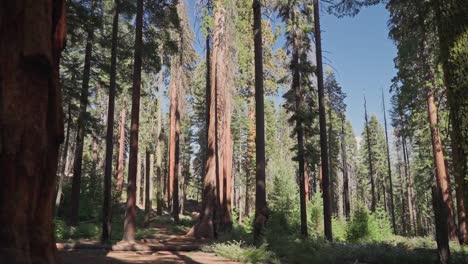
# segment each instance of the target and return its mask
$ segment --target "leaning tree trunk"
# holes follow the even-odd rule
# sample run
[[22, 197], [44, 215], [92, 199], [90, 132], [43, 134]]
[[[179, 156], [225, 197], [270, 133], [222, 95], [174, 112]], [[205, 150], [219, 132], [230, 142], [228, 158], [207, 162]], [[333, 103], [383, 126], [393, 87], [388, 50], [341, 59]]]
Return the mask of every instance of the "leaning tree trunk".
[[28, 1], [4, 1], [0, 10], [0, 152], [0, 221], [1, 225], [0, 248], [0, 258], [3, 263], [47, 263], [54, 264], [60, 262], [57, 256], [53, 228], [53, 202], [60, 144], [63, 140], [63, 119], [61, 91], [59, 84], [59, 65], [61, 52], [65, 41], [65, 1], [57, 0], [51, 1], [33, 0]]
[[[450, 109], [450, 118], [452, 126], [451, 138], [452, 142], [453, 170], [458, 189], [464, 189], [464, 200], [458, 199], [459, 206], [468, 204], [468, 196], [466, 175], [468, 175], [468, 95], [468, 62], [468, 6], [465, 0], [433, 0], [436, 13], [436, 20], [437, 24], [440, 48], [440, 57], [443, 68], [445, 85], [447, 89], [447, 98]], [[466, 230], [463, 240], [468, 236]], [[461, 196], [457, 189], [457, 197]]]
[[382, 92], [382, 99], [383, 105], [384, 119], [385, 137], [386, 141], [387, 167], [388, 176], [389, 184], [390, 206], [391, 219], [392, 221], [393, 232], [395, 235], [397, 231], [396, 228], [396, 222], [394, 208], [393, 186], [392, 178], [391, 165], [390, 155], [388, 134], [387, 123], [386, 115], [385, 102], [383, 94], [383, 90]]
[[118, 0], [116, 0], [114, 6], [112, 33], [111, 58], [110, 81], [108, 103], [107, 125], [106, 142], [105, 160], [104, 183], [104, 195], [103, 210], [102, 233], [101, 242], [109, 242], [111, 229], [111, 211], [112, 207], [111, 203], [112, 185], [112, 164], [113, 152], [114, 120], [116, 88], [117, 58], [117, 45], [118, 29], [119, 11]]
[[[73, 173], [72, 188], [70, 214], [68, 221], [68, 225], [74, 226], [78, 225], [80, 190], [82, 171], [82, 165], [84, 141], [86, 130], [86, 111], [88, 103], [91, 63], [94, 35], [94, 29], [92, 24], [89, 24], [87, 30], [87, 36], [84, 62], [83, 77], [80, 100], [80, 112], [78, 120], [78, 124], [76, 142], [74, 166]], [[93, 1], [92, 6], [95, 6], [95, 1]]]
[[255, 94], [256, 134], [256, 198], [255, 209], [254, 232], [254, 241], [258, 246], [261, 242], [260, 238], [265, 227], [266, 222], [268, 218], [268, 211], [266, 201], [266, 193], [265, 170], [266, 165], [265, 158], [265, 137], [264, 104], [263, 71], [262, 23], [262, 13], [260, 0], [254, 0], [253, 3], [254, 27], [253, 28], [254, 32], [255, 66]]
[[326, 121], [323, 76], [322, 51], [321, 38], [319, 0], [314, 0], [314, 4], [313, 8], [314, 12], [314, 25], [316, 49], [317, 73], [318, 94], [319, 102], [319, 115], [320, 137], [320, 142], [322, 166], [322, 174], [323, 180], [322, 184], [323, 192], [323, 201], [324, 223], [324, 233], [327, 240], [332, 241], [332, 232], [330, 194], [330, 185], [329, 187], [330, 179], [328, 159]]
[[72, 121], [71, 112], [71, 106], [69, 103], [68, 110], [67, 127], [64, 146], [63, 148], [63, 152], [62, 161], [59, 178], [55, 203], [55, 215], [57, 215], [59, 210], [60, 205], [62, 196], [63, 196], [62, 189], [63, 191], [63, 182], [65, 175], [65, 171], [67, 163], [69, 148], [69, 141], [71, 126]]
[[137, 170], [138, 148], [139, 120], [140, 105], [141, 83], [142, 50], [143, 39], [142, 37], [143, 19], [143, 0], [137, 0], [136, 30], [134, 50], [134, 61], [132, 102], [131, 121], [130, 150], [127, 195], [127, 203], [124, 224], [123, 241], [130, 242], [134, 242], [135, 240], [136, 201], [136, 178]]
[[428, 118], [430, 127], [431, 135], [431, 141], [433, 150], [433, 154], [436, 176], [437, 187], [440, 191], [442, 195], [443, 206], [446, 208], [442, 211], [448, 213], [444, 216], [448, 219], [446, 221], [448, 225], [449, 231], [449, 236], [452, 238], [456, 237], [456, 227], [454, 221], [454, 212], [452, 204], [451, 192], [449, 184], [449, 180], [446, 171], [444, 159], [443, 148], [440, 137], [439, 132], [438, 123], [437, 108], [434, 97], [432, 89], [428, 88], [427, 96]]

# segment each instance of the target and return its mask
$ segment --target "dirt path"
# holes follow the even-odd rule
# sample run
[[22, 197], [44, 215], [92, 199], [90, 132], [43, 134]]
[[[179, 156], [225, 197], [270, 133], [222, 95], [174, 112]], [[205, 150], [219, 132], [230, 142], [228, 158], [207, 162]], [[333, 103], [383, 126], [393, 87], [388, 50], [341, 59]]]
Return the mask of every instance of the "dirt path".
[[224, 264], [238, 264], [236, 263], [214, 255], [214, 254], [197, 251], [189, 252], [169, 251], [147, 252], [112, 251], [98, 250], [80, 250], [74, 251], [60, 251], [59, 255], [62, 259], [64, 264], [143, 264], [156, 263], [167, 264], [174, 264], [185, 263], [196, 264], [200, 263], [213, 264], [219, 263]]
[[205, 243], [190, 237], [185, 236], [186, 230], [178, 230], [176, 231], [165, 224], [153, 223], [152, 228], [155, 235], [151, 237], [140, 240], [135, 244], [120, 243], [110, 246], [103, 246], [98, 241], [88, 240], [81, 240], [76, 243], [56, 243], [59, 250], [59, 255], [62, 259], [64, 264], [125, 264], [130, 263], [134, 264], [153, 263], [169, 263], [173, 264], [186, 263], [198, 264], [199, 263], [214, 264], [218, 263], [227, 264], [233, 264], [238, 262], [233, 262], [210, 253], [199, 251]]

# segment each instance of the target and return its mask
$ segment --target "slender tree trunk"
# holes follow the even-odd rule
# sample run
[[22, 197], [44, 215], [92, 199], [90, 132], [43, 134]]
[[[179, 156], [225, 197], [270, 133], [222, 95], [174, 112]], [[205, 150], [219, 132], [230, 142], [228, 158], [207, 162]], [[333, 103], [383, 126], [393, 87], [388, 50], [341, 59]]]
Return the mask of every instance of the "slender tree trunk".
[[0, 239], [0, 258], [3, 263], [22, 263], [27, 264], [44, 263], [53, 264], [62, 262], [58, 259], [54, 236], [53, 215], [53, 203], [59, 152], [59, 146], [63, 141], [64, 134], [61, 90], [59, 84], [59, 69], [60, 57], [65, 41], [65, 1], [55, 0], [53, 1], [22, 1], [20, 5], [17, 1], [3, 1], [0, 10], [0, 146], [0, 220], [2, 232]]
[[137, 161], [137, 165], [136, 182], [136, 206], [139, 207], [141, 206], [141, 185], [142, 177], [141, 178], [142, 171], [141, 173], [142, 161], [141, 155], [142, 154], [138, 153]]
[[331, 207], [330, 200], [331, 200], [330, 193], [330, 179], [328, 159], [327, 139], [325, 105], [323, 78], [322, 52], [321, 39], [321, 35], [319, 2], [318, 0], [314, 0], [314, 25], [316, 49], [317, 73], [318, 94], [319, 100], [320, 145], [321, 153], [323, 180], [322, 184], [323, 186], [323, 200], [324, 222], [324, 229], [325, 237], [328, 241], [332, 241]]
[[[300, 66], [299, 51], [298, 39], [296, 37], [293, 41], [293, 48], [292, 67], [293, 71], [292, 88], [294, 92], [295, 96], [296, 125], [297, 145], [298, 174], [300, 205], [300, 220], [301, 225], [300, 229], [301, 235], [304, 239], [308, 237], [307, 218], [307, 213], [305, 196], [304, 175], [304, 131], [302, 123], [303, 113], [300, 112], [303, 106], [303, 94], [301, 84]], [[294, 21], [294, 13], [291, 19]]]
[[157, 201], [156, 199], [157, 205], [157, 215], [162, 215], [162, 209], [164, 200], [163, 199], [163, 191], [164, 185], [162, 163], [162, 147], [163, 143], [162, 130], [162, 124], [163, 118], [162, 113], [163, 91], [163, 70], [161, 69], [159, 74], [158, 95], [158, 103], [157, 116], [158, 114], [156, 137], [156, 169], [158, 186], [157, 187]]
[[232, 195], [231, 191], [232, 187], [232, 161], [233, 157], [232, 144], [231, 125], [232, 105], [232, 95], [230, 90], [226, 88], [225, 117], [225, 142], [224, 165], [224, 170], [223, 183], [224, 185], [223, 190], [224, 202], [222, 224], [226, 230], [231, 230], [232, 228], [231, 209]]
[[179, 210], [180, 212], [179, 203], [179, 184], [180, 160], [180, 116], [179, 109], [177, 104], [176, 117], [175, 138], [173, 139], [175, 144], [174, 166], [172, 187], [173, 193], [173, 197], [172, 206], [173, 204], [172, 212], [174, 219], [174, 220], [177, 224], [179, 221]]
[[124, 174], [125, 158], [125, 136], [126, 114], [126, 101], [122, 100], [121, 112], [120, 114], [121, 118], [119, 126], [119, 146], [118, 163], [116, 175], [116, 188], [117, 196], [116, 198], [120, 199], [123, 187]]
[[385, 131], [387, 162], [387, 168], [389, 184], [390, 206], [390, 211], [392, 223], [393, 231], [394, 235], [397, 231], [396, 228], [396, 224], [394, 208], [393, 186], [391, 167], [390, 153], [390, 149], [388, 137], [387, 121], [386, 114], [385, 102], [383, 92], [382, 90], [383, 113], [384, 111], [384, 127]]
[[344, 114], [341, 120], [341, 148], [343, 167], [343, 194], [344, 214], [347, 220], [350, 216], [350, 203], [349, 186], [348, 165], [346, 152], [345, 131], [345, 119]]
[[415, 230], [415, 228], [413, 216], [413, 205], [411, 191], [411, 185], [409, 168], [408, 161], [408, 156], [409, 156], [407, 152], [406, 141], [405, 137], [402, 137], [403, 163], [404, 161], [404, 171], [406, 184], [406, 198], [408, 206], [408, 212], [410, 220], [409, 223], [409, 232], [411, 232]]
[[141, 83], [142, 50], [142, 44], [143, 40], [142, 36], [143, 20], [143, 0], [137, 0], [137, 13], [135, 22], [136, 28], [134, 51], [134, 62], [133, 83], [132, 100], [131, 123], [130, 148], [129, 167], [127, 194], [127, 204], [124, 224], [123, 241], [130, 242], [135, 242], [135, 229], [136, 207], [136, 178], [137, 170], [138, 148], [139, 120], [140, 105]]
[[176, 89], [179, 88], [175, 84], [176, 80], [175, 79], [181, 77], [179, 76], [176, 77], [176, 72], [175, 65], [171, 65], [171, 72], [172, 76], [170, 88], [170, 110], [169, 145], [169, 171], [168, 194], [168, 202], [170, 208], [173, 201], [174, 183], [174, 179], [176, 172], [176, 140], [176, 123], [177, 101], [177, 93]]
[[250, 205], [251, 202], [250, 191], [251, 182], [253, 171], [255, 155], [256, 155], [255, 150], [256, 146], [255, 145], [256, 136], [255, 123], [255, 102], [253, 98], [249, 98], [249, 108], [250, 108], [248, 116], [250, 122], [249, 133], [247, 145], [247, 162], [246, 166], [245, 185], [244, 209], [244, 214], [247, 218], [249, 215], [251, 210]]
[[330, 179], [330, 209], [332, 214], [337, 215], [337, 208], [338, 210], [336, 197], [335, 190], [337, 187], [337, 177], [333, 162], [331, 155], [332, 133], [333, 128], [332, 121], [332, 115], [331, 102], [328, 104], [330, 104], [327, 110], [328, 118], [328, 147], [328, 155], [329, 153], [328, 159]]
[[55, 212], [56, 216], [58, 214], [58, 210], [60, 206], [61, 201], [63, 185], [63, 181], [65, 176], [65, 171], [67, 163], [69, 148], [69, 144], [70, 130], [72, 122], [71, 113], [71, 105], [69, 105], [68, 109], [67, 128], [66, 132], [65, 141], [62, 154], [63, 154], [62, 159], [62, 165], [58, 184], [56, 197], [55, 204]]
[[265, 160], [265, 137], [264, 104], [263, 77], [263, 65], [262, 20], [262, 13], [260, 0], [254, 0], [253, 5], [254, 25], [253, 23], [255, 69], [255, 100], [256, 134], [256, 195], [254, 229], [254, 240], [257, 245], [259, 245], [261, 236], [268, 218], [268, 211], [266, 203], [266, 193], [265, 170], [266, 165]]
[[368, 154], [369, 169], [369, 173], [371, 186], [371, 211], [375, 213], [376, 205], [376, 192], [375, 187], [374, 172], [373, 165], [372, 152], [370, 138], [369, 124], [367, 110], [366, 98], [364, 97], [365, 118], [366, 134], [366, 138]]
[[[72, 186], [71, 202], [70, 213], [68, 223], [71, 226], [77, 226], [79, 219], [79, 205], [80, 189], [82, 173], [82, 165], [84, 141], [86, 132], [86, 111], [88, 103], [91, 63], [94, 35], [94, 26], [90, 24], [87, 30], [87, 36], [84, 62], [83, 77], [80, 100], [80, 112], [78, 120], [75, 154], [74, 167]], [[95, 6], [95, 1], [93, 0], [92, 5]]]
[[307, 160], [305, 160], [304, 169], [304, 180], [305, 192], [304, 196], [306, 203], [310, 200], [310, 171], [309, 166]]
[[150, 221], [151, 206], [150, 193], [150, 180], [153, 175], [149, 172], [152, 172], [152, 168], [151, 170], [152, 165], [150, 157], [150, 153], [148, 149], [146, 151], [146, 158], [145, 165], [146, 163], [145, 170], [145, 222], [144, 224], [146, 228], [149, 227]]
[[114, 116], [116, 89], [117, 57], [117, 45], [118, 31], [119, 11], [118, 0], [116, 0], [114, 6], [112, 33], [111, 62], [108, 105], [107, 124], [105, 160], [104, 183], [104, 198], [103, 211], [102, 234], [101, 239], [102, 243], [108, 242], [111, 234], [111, 212], [112, 207], [111, 200], [112, 178], [112, 160], [113, 156]]

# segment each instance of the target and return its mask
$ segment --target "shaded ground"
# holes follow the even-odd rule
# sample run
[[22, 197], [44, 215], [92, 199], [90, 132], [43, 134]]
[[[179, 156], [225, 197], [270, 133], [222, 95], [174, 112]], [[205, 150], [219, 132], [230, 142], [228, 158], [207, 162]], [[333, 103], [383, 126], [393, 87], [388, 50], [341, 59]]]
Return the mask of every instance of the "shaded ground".
[[59, 255], [62, 259], [64, 264], [128, 264], [130, 263], [135, 264], [160, 263], [162, 264], [167, 263], [173, 264], [186, 263], [195, 264], [202, 263], [213, 264], [217, 263], [228, 264], [234, 264], [236, 263], [220, 257], [215, 256], [214, 254], [197, 251], [189, 252], [169, 251], [147, 252], [117, 251], [95, 250], [77, 250], [70, 251], [60, 251]]
[[64, 264], [122, 264], [133, 263], [137, 264], [144, 263], [172, 263], [176, 264], [183, 263], [201, 263], [214, 264], [216, 263], [229, 264], [239, 263], [217, 256], [212, 253], [202, 252], [201, 247], [205, 245], [207, 241], [194, 240], [194, 238], [185, 236], [196, 216], [182, 218], [180, 224], [175, 224], [169, 215], [157, 216], [153, 213], [150, 228], [138, 230], [142, 233], [136, 244], [131, 244], [118, 242], [113, 245], [101, 245], [98, 240], [90, 239], [80, 239], [63, 243], [57, 243], [57, 247]]

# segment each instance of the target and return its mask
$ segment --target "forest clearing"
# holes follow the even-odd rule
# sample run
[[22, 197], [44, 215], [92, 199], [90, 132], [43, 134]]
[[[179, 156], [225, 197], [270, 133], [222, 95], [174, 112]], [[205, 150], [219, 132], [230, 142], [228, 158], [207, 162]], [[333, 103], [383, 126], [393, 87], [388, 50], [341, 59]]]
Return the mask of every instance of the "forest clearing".
[[465, 205], [468, 200], [468, 0], [52, 0], [1, 0], [0, 7], [0, 264], [204, 263], [338, 263], [353, 264], [408, 263], [468, 263], [468, 222]]

